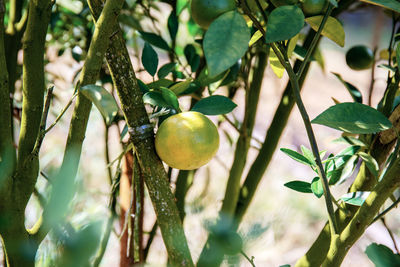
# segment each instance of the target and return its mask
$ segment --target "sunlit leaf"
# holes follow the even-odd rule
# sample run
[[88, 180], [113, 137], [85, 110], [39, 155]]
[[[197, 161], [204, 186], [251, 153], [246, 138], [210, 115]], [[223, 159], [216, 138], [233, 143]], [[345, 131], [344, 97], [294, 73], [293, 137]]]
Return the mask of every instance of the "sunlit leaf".
[[107, 90], [100, 86], [94, 85], [87, 85], [80, 88], [80, 92], [93, 102], [104, 118], [107, 125], [110, 125], [113, 121], [118, 112], [118, 107], [113, 96]]
[[357, 206], [361, 206], [367, 198], [369, 196], [370, 192], [368, 191], [356, 191], [358, 192], [354, 192], [348, 193], [342, 196], [340, 199], [345, 202], [349, 204]]
[[351, 133], [360, 134], [366, 134], [379, 132], [391, 128], [392, 126], [391, 122], [381, 113], [375, 109], [369, 106], [354, 102], [355, 103], [341, 103], [330, 107], [314, 119], [311, 123], [324, 125], [335, 129]]
[[400, 13], [400, 2], [396, 0], [360, 0], [362, 1], [371, 4], [380, 6], [397, 12]]
[[215, 76], [225, 71], [234, 64], [244, 55], [248, 48], [248, 44], [250, 39], [250, 31], [244, 19], [241, 14], [235, 11], [231, 11], [225, 13], [212, 22], [205, 35], [203, 45], [205, 55], [210, 76]]
[[293, 181], [286, 183], [283, 185], [289, 188], [298, 192], [307, 193], [312, 193], [311, 186], [311, 184], [307, 182], [301, 181]]
[[312, 166], [313, 164], [310, 160], [301, 154], [293, 150], [285, 148], [283, 148], [279, 149], [293, 159], [303, 164]]
[[230, 112], [237, 106], [233, 101], [226, 97], [221, 95], [214, 95], [202, 99], [195, 104], [191, 110], [194, 111], [200, 112], [206, 115], [215, 115], [226, 114]]
[[316, 177], [312, 180], [311, 185], [311, 189], [315, 196], [317, 196], [319, 199], [324, 193], [323, 186], [321, 181], [319, 177]]
[[267, 22], [265, 41], [268, 43], [287, 40], [295, 36], [300, 32], [304, 25], [304, 15], [302, 11], [299, 7], [293, 5], [291, 6], [281, 6], [273, 10], [268, 17], [268, 24]]
[[[323, 29], [321, 34], [326, 37], [330, 39], [339, 45], [339, 46], [344, 47], [345, 41], [345, 34], [344, 29], [341, 23], [336, 19], [332, 17], [328, 17], [328, 19]], [[319, 16], [315, 16], [307, 18], [305, 20], [311, 27], [313, 30], [318, 31], [320, 25], [322, 21], [324, 16], [320, 15]]]
[[371, 155], [364, 152], [359, 152], [358, 154], [365, 163], [370, 172], [374, 175], [374, 177], [378, 178], [379, 174], [379, 166], [377, 162]]

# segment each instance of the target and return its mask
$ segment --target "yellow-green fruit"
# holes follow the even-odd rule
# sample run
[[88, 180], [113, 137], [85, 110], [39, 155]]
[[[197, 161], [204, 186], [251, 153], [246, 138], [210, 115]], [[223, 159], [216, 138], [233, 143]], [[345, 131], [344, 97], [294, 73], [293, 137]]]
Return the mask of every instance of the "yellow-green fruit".
[[191, 12], [193, 20], [202, 28], [207, 29], [212, 22], [219, 16], [226, 12], [233, 10], [236, 8], [235, 0], [191, 0]]
[[302, 3], [302, 9], [305, 15], [308, 16], [312, 16], [319, 15], [325, 12], [326, 11], [329, 4], [329, 1], [327, 0], [303, 0]]
[[171, 167], [184, 170], [189, 170], [196, 169], [206, 164], [213, 158], [217, 151], [219, 146], [219, 135], [216, 127], [210, 119], [198, 112], [189, 111], [176, 114], [168, 118], [162, 122], [157, 132], [155, 140], [155, 145], [158, 156], [167, 164]]

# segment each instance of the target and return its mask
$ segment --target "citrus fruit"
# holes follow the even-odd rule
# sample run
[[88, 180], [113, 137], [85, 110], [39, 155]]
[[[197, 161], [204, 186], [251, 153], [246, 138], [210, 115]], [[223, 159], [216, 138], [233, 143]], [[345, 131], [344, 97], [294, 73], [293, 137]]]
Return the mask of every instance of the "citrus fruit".
[[224, 13], [235, 9], [236, 7], [235, 0], [192, 0], [191, 5], [191, 12], [193, 20], [202, 28], [207, 29], [214, 19], [215, 20], [219, 16]]
[[157, 153], [162, 160], [171, 167], [184, 170], [196, 169], [209, 162], [216, 153], [219, 146], [219, 135], [216, 127], [211, 120], [199, 112], [190, 111], [188, 112], [184, 112], [171, 116], [161, 123], [155, 138], [155, 145]]
[[298, 0], [270, 0], [271, 3], [276, 7], [287, 5], [294, 5], [298, 3], [300, 1]]
[[324, 12], [327, 8], [329, 3], [328, 0], [303, 0], [302, 3], [302, 9], [305, 15], [310, 16], [318, 15]]
[[357, 70], [364, 70], [369, 68], [372, 66], [374, 58], [373, 51], [369, 48], [363, 45], [356, 45], [358, 46], [354, 46], [347, 51], [346, 56], [346, 62], [348, 66], [352, 69]]

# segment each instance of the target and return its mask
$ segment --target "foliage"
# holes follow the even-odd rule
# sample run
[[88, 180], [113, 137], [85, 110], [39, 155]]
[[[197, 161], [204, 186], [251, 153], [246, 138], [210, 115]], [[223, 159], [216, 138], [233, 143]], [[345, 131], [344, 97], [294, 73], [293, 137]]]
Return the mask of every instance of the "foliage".
[[[212, 178], [197, 170], [213, 158], [218, 149], [220, 133], [234, 152], [233, 163], [228, 167], [225, 194], [217, 217], [203, 226], [209, 232], [196, 266], [219, 266], [225, 260], [234, 264], [243, 259], [255, 266], [257, 259], [247, 256], [252, 228], [247, 233], [240, 225], [269, 165], [294, 105], [298, 107], [310, 144], [300, 146], [299, 152], [285, 147], [279, 150], [291, 158], [311, 169], [311, 176], [283, 183], [281, 190], [291, 189], [293, 199], [311, 195], [310, 201], [325, 200], [327, 224], [307, 253], [297, 261], [296, 266], [339, 266], [349, 250], [371, 224], [384, 218], [398, 203], [398, 189], [400, 185], [399, 131], [400, 37], [400, 8], [397, 0], [363, 0], [364, 4], [350, 0], [261, 1], [257, 0], [224, 1], [185, 0], [169, 1], [96, 0], [56, 1], [0, 1], [0, 209], [0, 231], [7, 266], [97, 266], [101, 263], [117, 217], [121, 220], [121, 255], [126, 255], [129, 264], [146, 262], [155, 235], [159, 227], [167, 253], [169, 264], [179, 266], [195, 266], [188, 244], [198, 243], [192, 236], [186, 236], [183, 222], [189, 205], [185, 200], [195, 178]], [[386, 49], [378, 53], [362, 45], [349, 49], [346, 56], [347, 65], [354, 70], [371, 70], [371, 88], [367, 95], [337, 73], [333, 73], [338, 80], [338, 91], [343, 85], [353, 101], [341, 103], [334, 98], [335, 104], [311, 120], [300, 93], [311, 64], [315, 62], [324, 69], [324, 60], [318, 44], [324, 36], [340, 47], [345, 47], [345, 28], [337, 15], [364, 7], [384, 7], [392, 22], [392, 33]], [[104, 171], [108, 177], [109, 217], [103, 221], [90, 219], [90, 213], [82, 208], [80, 222], [70, 207], [77, 201], [82, 185], [97, 170], [79, 171], [78, 166], [90, 165], [91, 160], [80, 163], [81, 154], [88, 142], [95, 151], [105, 146]], [[287, 77], [288, 82], [263, 142], [253, 136], [258, 104], [263, 105], [260, 96], [268, 63], [278, 78]], [[64, 93], [58, 88], [59, 76], [46, 70], [49, 65], [64, 57], [73, 59], [76, 67], [66, 90], [70, 98], [63, 102]], [[333, 153], [318, 149], [319, 136], [313, 132], [316, 124], [335, 129], [340, 137], [334, 141], [347, 145], [341, 152]], [[365, 252], [377, 266], [398, 266], [399, 256], [383, 245], [371, 244]], [[102, 116], [105, 128], [104, 145], [83, 139], [92, 126], [88, 123], [93, 104]], [[47, 160], [54, 156], [45, 148], [51, 145], [50, 136], [54, 128], [62, 128], [68, 134], [61, 164]], [[382, 95], [373, 94], [376, 65], [387, 71], [386, 89]], [[151, 200], [157, 219], [151, 231], [144, 231], [145, 198]], [[25, 210], [40, 214], [32, 228], [27, 229]], [[347, 194], [336, 196], [335, 187], [349, 185]], [[119, 143], [119, 156], [112, 160], [110, 148]], [[317, 87], [313, 93], [316, 99], [325, 92]], [[110, 129], [120, 134], [114, 141], [109, 134]], [[250, 161], [249, 150], [256, 148], [254, 161]], [[379, 101], [377, 108], [372, 105], [372, 97]], [[195, 114], [195, 120], [188, 119], [186, 114]], [[121, 266], [128, 265], [121, 256]], [[391, 201], [391, 205], [385, 209], [385, 203]], [[22, 64], [17, 55], [23, 54]], [[201, 196], [208, 194], [207, 186]], [[56, 102], [63, 105], [59, 111]]]

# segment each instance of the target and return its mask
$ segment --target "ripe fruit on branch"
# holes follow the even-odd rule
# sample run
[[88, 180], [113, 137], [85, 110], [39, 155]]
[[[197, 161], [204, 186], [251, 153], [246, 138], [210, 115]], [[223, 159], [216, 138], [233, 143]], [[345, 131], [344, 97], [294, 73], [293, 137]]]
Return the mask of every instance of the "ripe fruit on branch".
[[194, 21], [200, 26], [206, 30], [212, 22], [219, 16], [226, 12], [233, 10], [236, 8], [235, 0], [192, 0], [191, 5], [191, 13]]
[[208, 163], [217, 152], [219, 145], [219, 135], [216, 127], [211, 120], [199, 112], [190, 111], [176, 114], [168, 118], [162, 122], [157, 132], [155, 140], [155, 145], [157, 153], [162, 160], [171, 167], [184, 170], [196, 169]]

